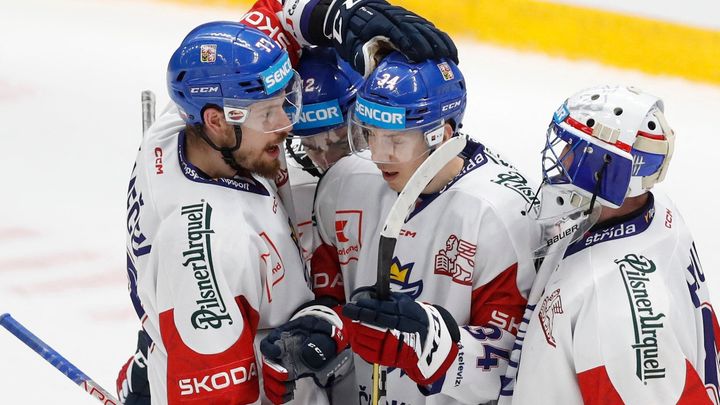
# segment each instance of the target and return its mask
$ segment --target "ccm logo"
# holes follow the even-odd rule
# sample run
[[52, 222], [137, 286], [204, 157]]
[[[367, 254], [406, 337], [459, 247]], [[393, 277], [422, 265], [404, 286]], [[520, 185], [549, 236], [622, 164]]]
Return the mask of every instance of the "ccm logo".
[[163, 153], [162, 149], [160, 147], [156, 147], [154, 150], [155, 162], [156, 174], [163, 174], [163, 160], [162, 162]]
[[448, 104], [442, 107], [442, 112], [443, 112], [456, 108], [461, 105], [461, 100], [458, 100], [458, 101]]
[[181, 390], [180, 395], [188, 395], [199, 394], [205, 392], [211, 392], [244, 383], [250, 381], [254, 376], [258, 376], [254, 363], [250, 365], [250, 372], [244, 367], [237, 367], [228, 371], [224, 371], [198, 378], [199, 377], [178, 380], [179, 386]]
[[190, 89], [190, 93], [193, 94], [215, 93], [219, 92], [219, 86], [209, 86], [205, 87], [195, 87]]

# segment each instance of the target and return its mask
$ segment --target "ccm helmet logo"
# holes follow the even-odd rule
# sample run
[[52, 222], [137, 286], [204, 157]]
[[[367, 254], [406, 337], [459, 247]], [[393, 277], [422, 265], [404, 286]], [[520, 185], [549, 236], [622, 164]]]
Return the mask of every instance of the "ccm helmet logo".
[[461, 100], [457, 100], [459, 101], [453, 102], [442, 107], [442, 112], [445, 112], [449, 110], [454, 109], [460, 106], [461, 102]]
[[190, 88], [190, 93], [193, 94], [214, 94], [219, 93], [220, 89], [219, 86], [204, 86], [202, 87], [196, 87]]
[[196, 377], [179, 380], [180, 395], [189, 395], [198, 394], [206, 392], [212, 392], [248, 382], [257, 375], [254, 363], [251, 363], [249, 373], [245, 367], [237, 367], [227, 371], [222, 371], [214, 374], [201, 377]]
[[311, 110], [306, 112], [302, 112], [300, 119], [301, 122], [309, 122], [324, 121], [340, 117], [337, 107], [330, 107], [330, 108], [315, 110]]

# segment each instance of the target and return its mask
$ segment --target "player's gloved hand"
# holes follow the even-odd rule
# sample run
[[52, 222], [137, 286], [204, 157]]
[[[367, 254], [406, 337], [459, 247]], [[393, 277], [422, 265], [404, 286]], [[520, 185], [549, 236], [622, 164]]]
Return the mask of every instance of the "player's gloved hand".
[[146, 333], [142, 330], [138, 332], [137, 352], [123, 365], [116, 380], [116, 388], [120, 403], [127, 405], [151, 405], [150, 389], [148, 380], [146, 362], [147, 350], [149, 346], [150, 340]]
[[276, 328], [265, 338], [261, 341], [260, 348], [263, 358], [263, 368], [264, 390], [267, 398], [275, 404], [285, 403], [292, 399], [296, 380], [310, 375], [318, 386], [326, 388], [347, 374], [352, 367], [352, 354], [348, 348], [348, 342], [345, 338], [342, 319], [330, 308], [323, 305], [312, 305], [302, 309], [293, 316], [289, 322]]
[[398, 50], [415, 63], [428, 59], [448, 58], [458, 63], [457, 49], [450, 37], [427, 20], [401, 7], [390, 4], [384, 0], [358, 0], [352, 1], [336, 0], [330, 4], [324, 19], [323, 30], [325, 37], [329, 39], [342, 57], [352, 65], [355, 70], [367, 77], [374, 69], [383, 57], [394, 49]]
[[445, 374], [457, 355], [460, 336], [458, 325], [449, 312], [442, 307], [415, 301], [407, 295], [392, 291], [388, 300], [377, 300], [374, 295], [374, 287], [365, 287], [354, 291], [350, 302], [343, 307], [343, 315], [354, 321], [346, 324], [350, 337], [352, 350], [369, 363], [376, 363], [404, 370], [409, 377], [419, 385], [428, 385], [434, 383]]

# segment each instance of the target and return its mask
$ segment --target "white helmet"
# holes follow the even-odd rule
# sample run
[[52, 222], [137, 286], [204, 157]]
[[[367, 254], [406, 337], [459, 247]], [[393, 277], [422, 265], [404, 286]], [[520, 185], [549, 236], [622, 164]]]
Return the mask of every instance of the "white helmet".
[[632, 87], [616, 86], [601, 86], [580, 91], [565, 101], [555, 113], [547, 132], [547, 138], [543, 156], [543, 184], [541, 188], [541, 205], [534, 212], [538, 219], [563, 218], [573, 216], [579, 220], [583, 216], [585, 224], [579, 231], [586, 230], [595, 221], [587, 221], [588, 217], [596, 219], [600, 214], [594, 209], [595, 200], [604, 207], [619, 208], [626, 198], [641, 195], [664, 179], [673, 153], [674, 134], [667, 124], [663, 112], [663, 102], [659, 98]]

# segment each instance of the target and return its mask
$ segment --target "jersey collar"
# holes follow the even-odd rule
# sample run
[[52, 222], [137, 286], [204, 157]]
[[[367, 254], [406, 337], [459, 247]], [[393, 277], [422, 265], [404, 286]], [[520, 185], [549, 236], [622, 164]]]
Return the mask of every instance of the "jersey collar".
[[461, 179], [469, 173], [473, 171], [487, 163], [488, 159], [484, 152], [485, 148], [482, 144], [469, 138], [465, 147], [460, 155], [464, 160], [463, 168], [450, 182], [437, 192], [428, 194], [421, 194], [413, 210], [408, 217], [408, 221], [422, 210], [443, 193], [449, 189]]
[[257, 181], [253, 177], [236, 176], [232, 178], [221, 178], [213, 179], [186, 159], [185, 152], [185, 139], [186, 135], [184, 130], [179, 132], [178, 145], [178, 157], [182, 172], [186, 178], [192, 181], [205, 184], [209, 184], [218, 186], [261, 195], [270, 196], [269, 192], [262, 183]]
[[597, 224], [584, 234], [580, 239], [569, 246], [565, 253], [565, 257], [569, 256], [585, 249], [591, 246], [613, 240], [621, 239], [639, 234], [648, 229], [654, 218], [655, 214], [654, 196], [648, 191], [649, 197], [644, 206], [626, 215]]

